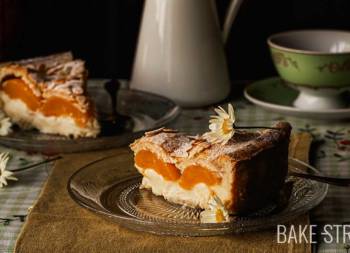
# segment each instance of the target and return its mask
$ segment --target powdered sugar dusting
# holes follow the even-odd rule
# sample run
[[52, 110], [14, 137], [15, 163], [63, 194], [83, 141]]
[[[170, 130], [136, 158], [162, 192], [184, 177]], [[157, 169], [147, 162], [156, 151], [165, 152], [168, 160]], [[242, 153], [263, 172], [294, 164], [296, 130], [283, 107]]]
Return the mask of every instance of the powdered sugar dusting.
[[171, 134], [161, 132], [157, 134], [146, 138], [150, 139], [148, 140], [151, 142], [157, 145], [161, 145], [167, 140], [165, 139], [171, 138], [175, 137], [173, 136], [175, 135]]
[[232, 143], [232, 142], [225, 145], [224, 146], [219, 144], [213, 145], [210, 151], [208, 158], [208, 160], [214, 160], [218, 157], [224, 155], [228, 155], [243, 149], [247, 148], [248, 146], [253, 144], [255, 140], [251, 140], [249, 141], [248, 141], [240, 143]]
[[179, 133], [176, 131], [169, 129], [162, 128], [149, 132], [148, 131], [145, 135], [146, 140], [160, 146], [172, 156], [175, 157], [183, 158], [188, 157], [188, 151], [192, 148], [193, 140], [183, 134]]
[[172, 152], [171, 155], [176, 157], [185, 158], [189, 156], [188, 152], [192, 147], [192, 142], [182, 142], [179, 147]]
[[145, 141], [149, 141], [163, 148], [171, 156], [177, 158], [182, 158], [193, 157], [204, 150], [206, 150], [208, 156], [206, 159], [210, 161], [214, 160], [223, 155], [232, 155], [240, 151], [244, 151], [248, 149], [255, 150], [257, 145], [257, 139], [263, 136], [263, 140], [272, 141], [278, 139], [278, 137], [274, 135], [279, 135], [279, 131], [271, 130], [267, 130], [260, 132], [255, 132], [237, 131], [236, 133], [227, 144], [223, 145], [219, 144], [212, 144], [210, 143], [200, 136], [193, 137], [170, 130], [164, 131], [164, 129], [159, 129], [146, 134], [143, 138]]
[[[146, 134], [146, 140], [151, 142], [162, 147], [168, 154], [173, 157], [180, 158], [192, 157], [206, 149], [208, 150], [208, 155], [207, 160], [211, 161], [216, 159], [221, 156], [226, 155], [231, 155], [239, 151], [245, 150], [255, 146], [257, 138], [263, 135], [267, 138], [270, 134], [271, 130], [267, 130], [262, 132], [254, 132], [238, 131], [231, 139], [228, 143], [224, 145], [218, 144], [212, 144], [210, 143], [200, 136], [193, 137], [180, 133], [169, 130], [165, 132], [164, 129], [159, 129]], [[271, 133], [275, 134], [276, 130]]]

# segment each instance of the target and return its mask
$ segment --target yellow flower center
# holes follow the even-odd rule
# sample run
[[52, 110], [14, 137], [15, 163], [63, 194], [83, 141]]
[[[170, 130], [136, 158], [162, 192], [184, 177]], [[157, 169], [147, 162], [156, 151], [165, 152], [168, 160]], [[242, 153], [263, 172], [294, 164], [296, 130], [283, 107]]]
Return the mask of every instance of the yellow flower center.
[[222, 127], [222, 132], [225, 134], [229, 134], [232, 130], [232, 125], [229, 119], [224, 119], [224, 121]]
[[222, 210], [221, 209], [217, 209], [219, 210], [216, 210], [216, 220], [217, 222], [221, 222], [225, 220], [225, 218]]

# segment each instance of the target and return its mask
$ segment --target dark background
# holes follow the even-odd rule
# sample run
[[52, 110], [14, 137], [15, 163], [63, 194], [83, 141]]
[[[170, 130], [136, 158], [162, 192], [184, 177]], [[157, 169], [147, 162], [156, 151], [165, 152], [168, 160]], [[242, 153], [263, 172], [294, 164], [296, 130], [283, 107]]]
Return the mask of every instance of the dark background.
[[[68, 50], [72, 50], [76, 56], [85, 59], [92, 77], [110, 77], [129, 78], [131, 71], [143, 5], [143, 0], [33, 0], [0, 0], [0, 60], [4, 61], [41, 55]], [[350, 0], [245, 0], [234, 24], [231, 33], [226, 49], [232, 80], [250, 79], [249, 80], [270, 76], [275, 74], [266, 44], [266, 39], [270, 34], [291, 29], [310, 28], [330, 28], [350, 30]], [[222, 22], [228, 0], [217, 0], [219, 15]]]

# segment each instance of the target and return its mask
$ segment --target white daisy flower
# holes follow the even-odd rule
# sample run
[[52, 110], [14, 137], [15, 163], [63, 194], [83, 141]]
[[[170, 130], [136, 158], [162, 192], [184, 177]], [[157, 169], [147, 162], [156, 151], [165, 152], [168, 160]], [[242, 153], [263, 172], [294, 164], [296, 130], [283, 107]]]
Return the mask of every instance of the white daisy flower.
[[200, 213], [200, 219], [201, 223], [217, 223], [226, 222], [230, 221], [228, 212], [224, 206], [221, 200], [215, 195], [213, 195], [210, 199], [208, 205], [209, 205], [208, 209], [205, 210]]
[[211, 116], [209, 123], [210, 123], [209, 128], [211, 131], [204, 134], [203, 137], [208, 141], [212, 143], [219, 143], [223, 145], [224, 145], [231, 139], [234, 134], [235, 131], [234, 126], [235, 118], [233, 106], [230, 104], [228, 104], [228, 112], [227, 112], [221, 107], [216, 108], [215, 111], [218, 114]]
[[12, 128], [12, 121], [11, 123], [10, 118], [5, 115], [4, 112], [0, 111], [0, 136], [5, 136], [11, 133], [12, 131], [11, 126]]
[[18, 179], [12, 175], [14, 174], [14, 173], [10, 171], [6, 170], [6, 168], [9, 158], [10, 158], [9, 153], [1, 153], [0, 156], [0, 188], [2, 188], [7, 185], [7, 180], [12, 180], [17, 181]]

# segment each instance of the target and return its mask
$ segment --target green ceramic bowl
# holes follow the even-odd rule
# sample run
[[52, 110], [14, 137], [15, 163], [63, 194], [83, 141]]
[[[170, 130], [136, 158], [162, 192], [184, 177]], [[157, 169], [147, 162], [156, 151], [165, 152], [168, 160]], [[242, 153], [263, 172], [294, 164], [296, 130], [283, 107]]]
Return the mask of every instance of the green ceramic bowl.
[[336, 89], [350, 87], [350, 32], [345, 31], [325, 30], [299, 30], [280, 33], [270, 36], [267, 41], [269, 46], [274, 64], [281, 78], [287, 82], [298, 87], [315, 88], [327, 88]]

